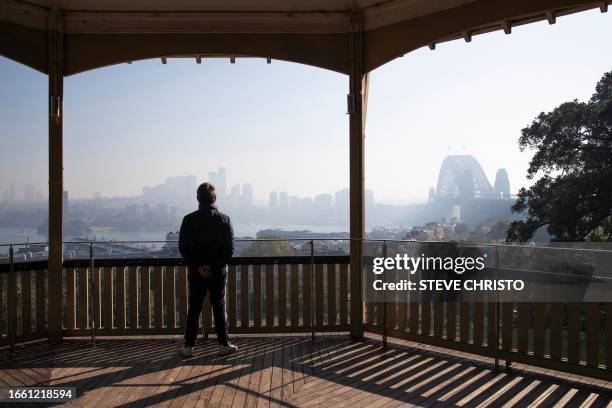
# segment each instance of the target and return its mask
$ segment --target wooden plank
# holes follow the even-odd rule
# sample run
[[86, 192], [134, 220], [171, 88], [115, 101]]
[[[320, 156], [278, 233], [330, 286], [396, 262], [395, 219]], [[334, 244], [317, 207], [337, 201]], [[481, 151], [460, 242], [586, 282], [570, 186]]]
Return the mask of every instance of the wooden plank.
[[9, 336], [13, 335], [13, 339], [16, 339], [17, 333], [17, 272], [9, 272], [7, 278], [7, 296], [6, 294], [7, 301], [8, 331]]
[[299, 286], [299, 266], [294, 264], [288, 266], [290, 271], [289, 276], [290, 274], [291, 298], [290, 302], [291, 304], [291, 325], [295, 327], [300, 325], [300, 321], [299, 314], [300, 310], [299, 305], [300, 305]]
[[77, 271], [79, 279], [78, 280], [78, 305], [79, 329], [85, 329], [89, 327], [89, 312], [90, 314], [89, 305], [90, 298], [89, 287], [89, 270], [86, 268], [78, 268]]
[[303, 291], [302, 295], [303, 301], [303, 307], [302, 309], [303, 313], [302, 320], [304, 326], [309, 326], [313, 323], [311, 321], [312, 293], [312, 269], [310, 264], [302, 265], [302, 277], [303, 281], [302, 285]]
[[460, 304], [460, 319], [459, 324], [460, 328], [459, 331], [460, 341], [464, 343], [469, 343], [470, 337], [470, 315], [469, 317], [470, 306], [469, 299], [463, 298]]
[[171, 328], [176, 328], [176, 274], [174, 266], [166, 266], [164, 272], [165, 276], [164, 293], [165, 297], [166, 321], [166, 327]]
[[95, 325], [96, 329], [101, 328], [101, 308], [101, 290], [102, 292], [101, 283], [101, 268], [97, 267], [94, 267], [92, 276], [93, 282], [92, 284], [93, 288], [93, 311], [92, 311], [95, 321]]
[[275, 322], [275, 312], [274, 308], [275, 300], [275, 294], [274, 273], [275, 265], [265, 265], [266, 293], [266, 326], [274, 326]]
[[499, 336], [498, 317], [499, 315], [497, 298], [496, 294], [492, 293], [491, 292], [487, 306], [487, 347], [496, 351], [499, 347]]
[[178, 292], [179, 302], [178, 311], [179, 327], [183, 329], [185, 328], [185, 323], [187, 314], [188, 306], [188, 282], [187, 284], [188, 268], [185, 266], [180, 266], [178, 269]]
[[336, 285], [336, 276], [337, 278], [336, 265], [334, 264], [326, 264], [327, 282], [327, 324], [331, 325], [335, 325], [337, 321], [337, 317], [336, 298], [337, 294]]
[[264, 267], [264, 265], [255, 266], [253, 268], [253, 293], [254, 327], [260, 327], [262, 318], [262, 287], [261, 282], [262, 270]]
[[0, 274], [0, 340], [1, 342], [3, 335], [4, 337], [5, 329], [5, 324], [7, 323], [3, 317], [4, 315], [4, 307], [5, 301], [4, 296], [5, 298], [4, 292], [5, 294], [4, 287], [6, 286], [5, 279], [7, 276], [7, 274]]
[[140, 274], [141, 282], [140, 289], [142, 301], [141, 314], [141, 327], [144, 329], [149, 329], [151, 326], [151, 312], [150, 289], [150, 269], [147, 265], [140, 268]]
[[397, 318], [398, 328], [401, 332], [406, 330], [408, 317], [407, 318], [408, 310], [408, 305], [405, 299], [401, 299], [398, 304], [397, 310], [398, 310], [397, 314]]
[[35, 272], [36, 286], [36, 324], [37, 332], [40, 333], [44, 332], [46, 328], [45, 322], [46, 318], [46, 301], [45, 284], [46, 270], [38, 270]]
[[529, 327], [529, 304], [525, 302], [518, 302], [517, 305], [518, 309], [517, 314], [517, 319], [518, 331], [517, 336], [518, 344], [517, 351], [520, 353], [528, 353]]
[[323, 264], [316, 264], [315, 267], [315, 326], [322, 326], [324, 322], [324, 275]]
[[546, 319], [545, 321], [546, 304], [540, 302], [534, 304], [534, 355], [538, 357], [544, 357], [545, 351], [545, 347]]
[[[434, 303], [434, 319], [433, 329], [435, 337], [441, 338], [443, 334], [444, 316], [444, 306], [443, 301], [439, 300]], [[395, 326], [392, 324], [388, 325], [392, 328]]]
[[561, 303], [551, 303], [550, 308], [551, 308], [550, 319], [550, 359], [557, 361], [561, 361], [562, 329], [562, 312], [563, 308]]
[[[66, 325], [67, 329], [76, 329], [76, 285], [75, 268], [67, 268], [66, 271]], [[23, 281], [25, 271], [22, 275], [22, 291], [24, 287]], [[22, 296], [22, 302], [24, 300], [25, 296]], [[31, 299], [27, 298], [28, 302], [29, 303]], [[22, 316], [26, 315], [22, 312]], [[21, 303], [23, 305], [26, 303]], [[29, 272], [28, 277], [29, 279]]]
[[513, 351], [514, 324], [514, 306], [513, 302], [503, 302], [501, 305], [502, 309], [501, 314], [502, 312], [502, 329], [502, 350], [507, 351]]
[[473, 340], [473, 344], [478, 346], [482, 346], [484, 342], [484, 325], [485, 321], [484, 316], [484, 305], [482, 301], [478, 300], [474, 302], [473, 320], [474, 336]]
[[115, 290], [116, 296], [116, 303], [117, 307], [116, 312], [117, 313], [116, 320], [116, 327], [120, 329], [125, 329], [126, 325], [126, 296], [125, 273], [126, 267], [117, 267], [115, 272], [116, 276], [115, 282], [116, 286]]
[[586, 303], [586, 362], [587, 366], [597, 367], [599, 362], [599, 342], [600, 320], [600, 315], [599, 311], [600, 307], [600, 303]]
[[418, 333], [419, 325], [419, 314], [420, 314], [418, 298], [420, 297], [420, 293], [412, 293], [411, 296], [409, 305], [410, 309], [409, 312], [410, 316], [410, 320], [408, 326], [409, 332], [414, 334]]
[[132, 329], [137, 329], [139, 325], [138, 326], [139, 303], [138, 277], [139, 273], [139, 268], [135, 267], [129, 267], [128, 271], [129, 291], [130, 295], [129, 300], [129, 327]]
[[432, 308], [431, 299], [431, 295], [427, 292], [422, 293], [420, 305], [421, 307], [421, 334], [426, 335], [431, 335], [431, 306]]
[[457, 307], [456, 309], [457, 303], [453, 299], [446, 303], [447, 308], [446, 329], [446, 338], [453, 341], [456, 340], [457, 328]]
[[103, 282], [104, 286], [102, 294], [103, 298], [103, 325], [99, 326], [108, 329], [113, 329], [113, 307], [114, 303], [113, 294], [113, 267], [107, 267], [102, 269]]
[[569, 364], [578, 364], [580, 360], [580, 303], [567, 303], [567, 319], [568, 325], [567, 329], [568, 339], [568, 350], [567, 359]]
[[229, 327], [236, 327], [237, 323], [236, 312], [236, 284], [237, 278], [236, 273], [236, 266], [231, 264], [228, 268], [228, 280], [227, 303], [227, 307], [228, 323]]
[[155, 328], [161, 328], [164, 326], [163, 311], [163, 300], [164, 296], [163, 291], [163, 267], [157, 266], [153, 269], [153, 280], [152, 284], [154, 301], [154, 318], [153, 320]]
[[241, 302], [240, 306], [241, 312], [241, 327], [249, 327], [250, 323], [249, 300], [249, 265], [240, 265], [241, 281]]
[[612, 372], [612, 301], [605, 304], [606, 317], [605, 328], [606, 337], [605, 341], [606, 349], [606, 367], [608, 372]]
[[22, 331], [24, 335], [26, 335], [32, 332], [32, 275], [31, 271], [22, 271], [21, 274], [22, 302]]
[[289, 271], [289, 265], [278, 265], [277, 273], [278, 275], [278, 314], [279, 326], [283, 327], [286, 325], [287, 315], [286, 316], [287, 308], [287, 291], [286, 278]]
[[348, 264], [339, 264], [340, 284], [340, 324], [344, 325], [348, 324], [348, 308], [349, 304], [348, 297], [349, 289], [348, 268]]

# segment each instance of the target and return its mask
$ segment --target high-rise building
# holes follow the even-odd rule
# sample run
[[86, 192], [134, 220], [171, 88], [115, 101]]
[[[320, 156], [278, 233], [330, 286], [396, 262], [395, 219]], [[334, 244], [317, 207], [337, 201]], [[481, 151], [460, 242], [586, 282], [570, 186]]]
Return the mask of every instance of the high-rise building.
[[278, 207], [278, 193], [275, 191], [269, 193], [269, 208], [272, 209], [277, 209]]
[[332, 195], [327, 193], [323, 193], [316, 196], [315, 197], [314, 202], [314, 206], [319, 209], [328, 209], [332, 207]]
[[288, 193], [284, 191], [283, 191], [279, 193], [279, 208], [284, 210], [288, 209], [289, 205], [288, 198]]
[[366, 188], [365, 193], [365, 205], [366, 209], [370, 208], [370, 209], [374, 207], [375, 203], [375, 201], [374, 192], [371, 190], [367, 190]]
[[349, 207], [350, 196], [350, 192], [348, 188], [343, 188], [345, 189], [340, 190], [335, 193], [335, 205], [336, 209], [347, 210]]
[[227, 194], [227, 182], [226, 169], [223, 167], [219, 167], [217, 172], [211, 171], [208, 176], [208, 180], [215, 188], [216, 193], [218, 197], [225, 197]]
[[252, 185], [248, 183], [244, 183], [242, 186], [242, 194], [240, 197], [240, 202], [241, 206], [246, 207], [251, 207], [253, 203], [253, 190]]
[[34, 200], [34, 190], [33, 186], [28, 184], [24, 186], [24, 201], [29, 202], [35, 201]]

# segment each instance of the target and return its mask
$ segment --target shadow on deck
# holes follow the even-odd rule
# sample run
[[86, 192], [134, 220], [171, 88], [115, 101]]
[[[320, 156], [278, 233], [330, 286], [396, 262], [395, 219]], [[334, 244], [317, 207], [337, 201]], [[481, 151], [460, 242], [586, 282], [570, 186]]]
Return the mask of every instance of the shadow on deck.
[[379, 339], [371, 337], [356, 343], [344, 334], [328, 334], [317, 337], [313, 344], [304, 334], [285, 335], [235, 336], [233, 341], [240, 347], [238, 354], [230, 357], [217, 357], [214, 339], [196, 348], [194, 358], [183, 360], [176, 353], [182, 339], [175, 337], [100, 338], [94, 350], [87, 339], [66, 339], [62, 344], [31, 343], [17, 349], [16, 354], [10, 357], [5, 349], [0, 351], [0, 387], [45, 385], [72, 386], [77, 388], [78, 400], [70, 402], [76, 406], [187, 406], [285, 406], [390, 407], [404, 405], [435, 407], [444, 406], [488, 407], [495, 406], [562, 406], [603, 407], [611, 404], [612, 388], [611, 383], [517, 365], [510, 371], [496, 372], [490, 360], [472, 359], [467, 355], [392, 339], [387, 349], [382, 349]]

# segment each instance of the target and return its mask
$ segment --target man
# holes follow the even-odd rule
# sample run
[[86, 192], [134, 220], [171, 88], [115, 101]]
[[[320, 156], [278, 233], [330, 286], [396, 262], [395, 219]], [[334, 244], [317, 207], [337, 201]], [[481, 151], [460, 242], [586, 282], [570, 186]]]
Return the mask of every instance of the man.
[[185, 358], [193, 355], [193, 348], [197, 336], [200, 316], [207, 289], [209, 292], [214, 318], [220, 354], [231, 354], [237, 352], [237, 347], [230, 343], [228, 337], [228, 329], [225, 305], [225, 294], [227, 278], [227, 265], [233, 254], [234, 249], [233, 240], [233, 233], [229, 217], [219, 212], [215, 206], [216, 196], [214, 186], [209, 183], [202, 183], [197, 190], [198, 210], [185, 216], [181, 226], [179, 238], [179, 249], [188, 266], [189, 302], [186, 324], [184, 344], [180, 351]]

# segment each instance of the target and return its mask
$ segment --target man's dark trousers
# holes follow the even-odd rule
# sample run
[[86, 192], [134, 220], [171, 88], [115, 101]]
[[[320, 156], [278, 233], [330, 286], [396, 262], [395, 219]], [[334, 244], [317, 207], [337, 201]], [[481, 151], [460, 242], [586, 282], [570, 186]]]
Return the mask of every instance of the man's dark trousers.
[[189, 294], [189, 303], [186, 323], [185, 340], [185, 346], [194, 347], [198, 332], [199, 320], [207, 290], [209, 291], [210, 299], [214, 317], [215, 324], [215, 328], [219, 344], [224, 345], [228, 345], [228, 330], [225, 305], [226, 299], [226, 294], [227, 268], [219, 271], [214, 271], [211, 277], [203, 278], [197, 270], [192, 270], [190, 267], [188, 272]]

